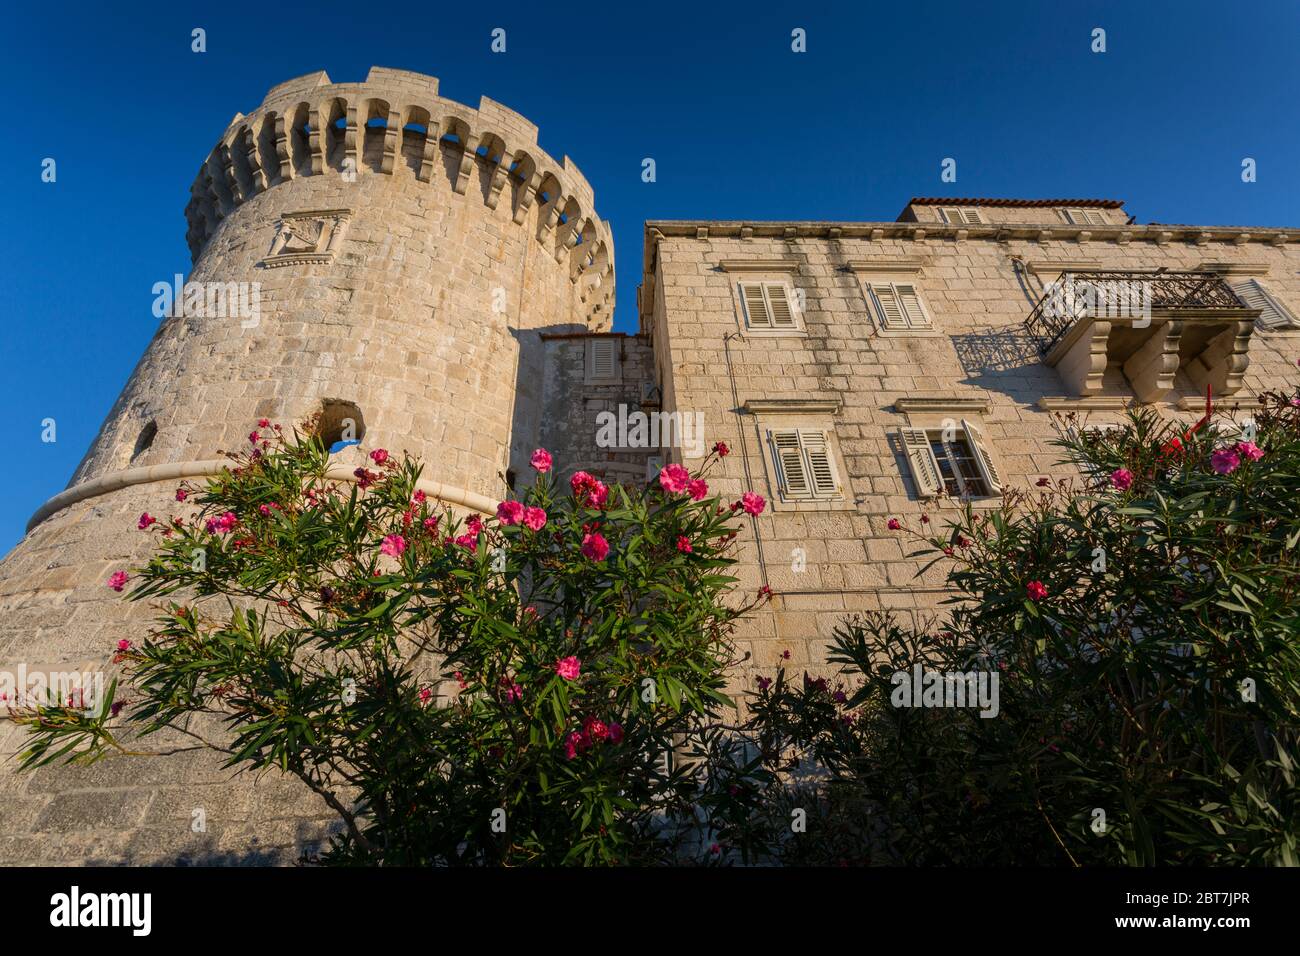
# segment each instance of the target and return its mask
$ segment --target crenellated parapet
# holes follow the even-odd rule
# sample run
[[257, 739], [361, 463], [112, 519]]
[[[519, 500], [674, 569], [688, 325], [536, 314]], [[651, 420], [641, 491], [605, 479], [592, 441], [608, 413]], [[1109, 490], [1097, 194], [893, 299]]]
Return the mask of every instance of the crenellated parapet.
[[247, 201], [295, 178], [318, 176], [358, 177], [407, 173], [433, 188], [447, 187], [468, 199], [478, 192], [488, 209], [507, 211], [514, 224], [527, 231], [568, 270], [592, 326], [608, 326], [614, 303], [614, 259], [611, 229], [595, 214], [593, 188], [567, 155], [558, 162], [538, 146], [537, 126], [507, 107], [484, 96], [476, 109], [437, 96], [438, 79], [409, 71], [372, 67], [363, 83], [333, 83], [324, 71], [291, 79], [272, 88], [261, 105], [249, 115], [237, 115], [197, 172], [186, 211], [188, 244], [195, 262], [222, 220]]

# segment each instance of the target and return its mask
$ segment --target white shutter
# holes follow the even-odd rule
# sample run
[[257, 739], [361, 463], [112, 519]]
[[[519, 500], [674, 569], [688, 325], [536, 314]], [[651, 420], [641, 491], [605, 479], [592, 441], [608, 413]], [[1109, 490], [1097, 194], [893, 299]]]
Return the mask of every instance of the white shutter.
[[617, 374], [617, 342], [612, 339], [596, 339], [591, 342], [591, 356], [592, 364], [591, 377], [604, 379], [615, 378]]
[[872, 293], [877, 305], [877, 309], [882, 328], [894, 330], [906, 328], [906, 319], [892, 284], [884, 283], [878, 283], [871, 286]]
[[980, 472], [992, 494], [1002, 494], [1002, 485], [998, 471], [989, 454], [983, 445], [981, 432], [975, 425], [963, 419], [961, 423], [967, 439], [970, 443], [975, 460]]
[[1099, 210], [1078, 208], [1068, 208], [1063, 211], [1069, 223], [1079, 225], [1104, 225], [1104, 219]]
[[940, 207], [941, 214], [945, 222], [949, 224], [982, 224], [983, 220], [978, 210], [972, 207]]
[[896, 295], [904, 314], [906, 324], [910, 328], [924, 328], [929, 326], [929, 321], [923, 309], [919, 295], [912, 284], [899, 284], [894, 287]]
[[1294, 327], [1298, 324], [1295, 319], [1276, 298], [1269, 294], [1257, 280], [1247, 279], [1232, 285], [1239, 298], [1251, 309], [1260, 309], [1261, 313], [1257, 320], [1259, 326], [1266, 329], [1276, 329]]
[[769, 431], [769, 439], [772, 445], [782, 497], [786, 499], [808, 498], [812, 495], [800, 445], [799, 431], [791, 429]]
[[923, 429], [901, 428], [898, 432], [919, 497], [931, 497], [939, 494], [942, 484], [938, 467], [926, 433]]
[[771, 328], [772, 324], [768, 310], [763, 288], [761, 283], [740, 283], [741, 295], [746, 314], [746, 323], [748, 328], [757, 329]]
[[817, 498], [839, 498], [840, 492], [833, 460], [826, 433], [821, 430], [800, 429], [799, 434], [800, 443], [803, 447], [807, 469], [811, 482], [813, 496]]
[[783, 284], [775, 283], [765, 283], [763, 287], [768, 299], [769, 313], [771, 320], [771, 326], [775, 329], [789, 329], [796, 328], [796, 322], [792, 311], [787, 289]]

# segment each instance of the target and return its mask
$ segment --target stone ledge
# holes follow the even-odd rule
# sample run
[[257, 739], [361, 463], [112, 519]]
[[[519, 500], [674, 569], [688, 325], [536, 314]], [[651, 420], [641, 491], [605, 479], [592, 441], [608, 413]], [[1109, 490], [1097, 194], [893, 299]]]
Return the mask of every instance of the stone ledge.
[[[147, 466], [123, 470], [98, 477], [74, 486], [54, 496], [38, 509], [29, 521], [25, 529], [28, 533], [50, 516], [78, 502], [130, 486], [199, 477], [210, 477], [219, 474], [229, 466], [228, 462], [218, 459]], [[459, 487], [420, 478], [415, 487], [436, 499], [491, 515], [496, 514], [496, 503], [485, 496]], [[325, 475], [329, 480], [357, 482], [357, 477], [345, 466], [330, 466]]]

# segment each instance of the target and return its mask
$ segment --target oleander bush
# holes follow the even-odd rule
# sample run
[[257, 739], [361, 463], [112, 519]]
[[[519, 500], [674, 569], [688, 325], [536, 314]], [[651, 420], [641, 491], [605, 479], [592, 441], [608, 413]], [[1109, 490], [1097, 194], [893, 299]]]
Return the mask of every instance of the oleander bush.
[[[916, 630], [885, 613], [848, 619], [836, 634], [829, 658], [843, 669], [837, 680], [790, 679], [783, 671], [761, 680], [750, 728], [768, 768], [784, 778], [816, 768], [816, 786], [802, 795], [806, 829], [790, 833], [791, 796], [787, 786], [769, 787], [756, 811], [742, 824], [772, 843], [781, 859], [804, 863], [1115, 865], [1294, 865], [1300, 862], [1300, 800], [1297, 795], [1300, 710], [1300, 398], [1271, 394], [1246, 434], [1235, 433], [1217, 417], [1186, 433], [1150, 411], [1134, 412], [1124, 429], [1061, 442], [1084, 476], [1077, 483], [1042, 480], [1030, 493], [1011, 495], [997, 512], [966, 508], [948, 527], [890, 521], [923, 554], [946, 565], [955, 596], [930, 626]], [[997, 676], [997, 716], [969, 706], [913, 706], [909, 677], [919, 663], [923, 672]]]
[[[43, 705], [13, 713], [32, 732], [22, 762], [27, 769], [57, 760], [144, 759], [139, 745], [162, 731], [192, 733], [198, 719], [220, 730], [193, 743], [225, 754], [230, 768], [296, 776], [337, 812], [341, 830], [322, 858], [325, 863], [380, 865], [636, 864], [720, 859], [707, 837], [711, 816], [732, 814], [730, 788], [717, 786], [714, 771], [736, 777], [724, 673], [733, 662], [732, 630], [737, 619], [768, 595], [739, 596], [729, 571], [741, 517], [762, 511], [763, 499], [750, 492], [729, 507], [710, 495], [705, 478], [671, 464], [646, 488], [611, 487], [580, 471], [566, 487], [555, 482], [549, 453], [533, 455], [536, 480], [519, 500], [502, 501], [495, 517], [456, 517], [419, 491], [420, 464], [377, 448], [352, 482], [328, 478], [331, 456], [309, 429], [291, 434], [264, 420], [222, 475], [176, 491], [180, 514], [166, 521], [142, 514], [140, 531], [156, 536], [156, 550], [144, 568], [114, 573], [108, 585], [159, 607], [155, 625], [116, 648], [125, 675], [94, 714]], [[705, 468], [727, 449], [717, 445]]]

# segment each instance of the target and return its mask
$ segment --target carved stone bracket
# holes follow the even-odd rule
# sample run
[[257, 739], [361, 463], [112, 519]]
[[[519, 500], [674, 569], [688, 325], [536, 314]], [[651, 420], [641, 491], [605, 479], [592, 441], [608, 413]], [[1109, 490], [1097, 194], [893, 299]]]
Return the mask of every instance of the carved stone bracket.
[[1065, 384], [1075, 396], [1095, 395], [1102, 391], [1104, 375], [1107, 363], [1107, 344], [1112, 323], [1102, 320], [1090, 320], [1076, 323], [1074, 327], [1045, 357], [1045, 363], [1056, 368]]
[[1171, 319], [1156, 326], [1151, 335], [1124, 363], [1123, 370], [1130, 383], [1139, 402], [1146, 403], [1155, 402], [1172, 390], [1179, 365], [1179, 345], [1182, 335], [1183, 322]]

